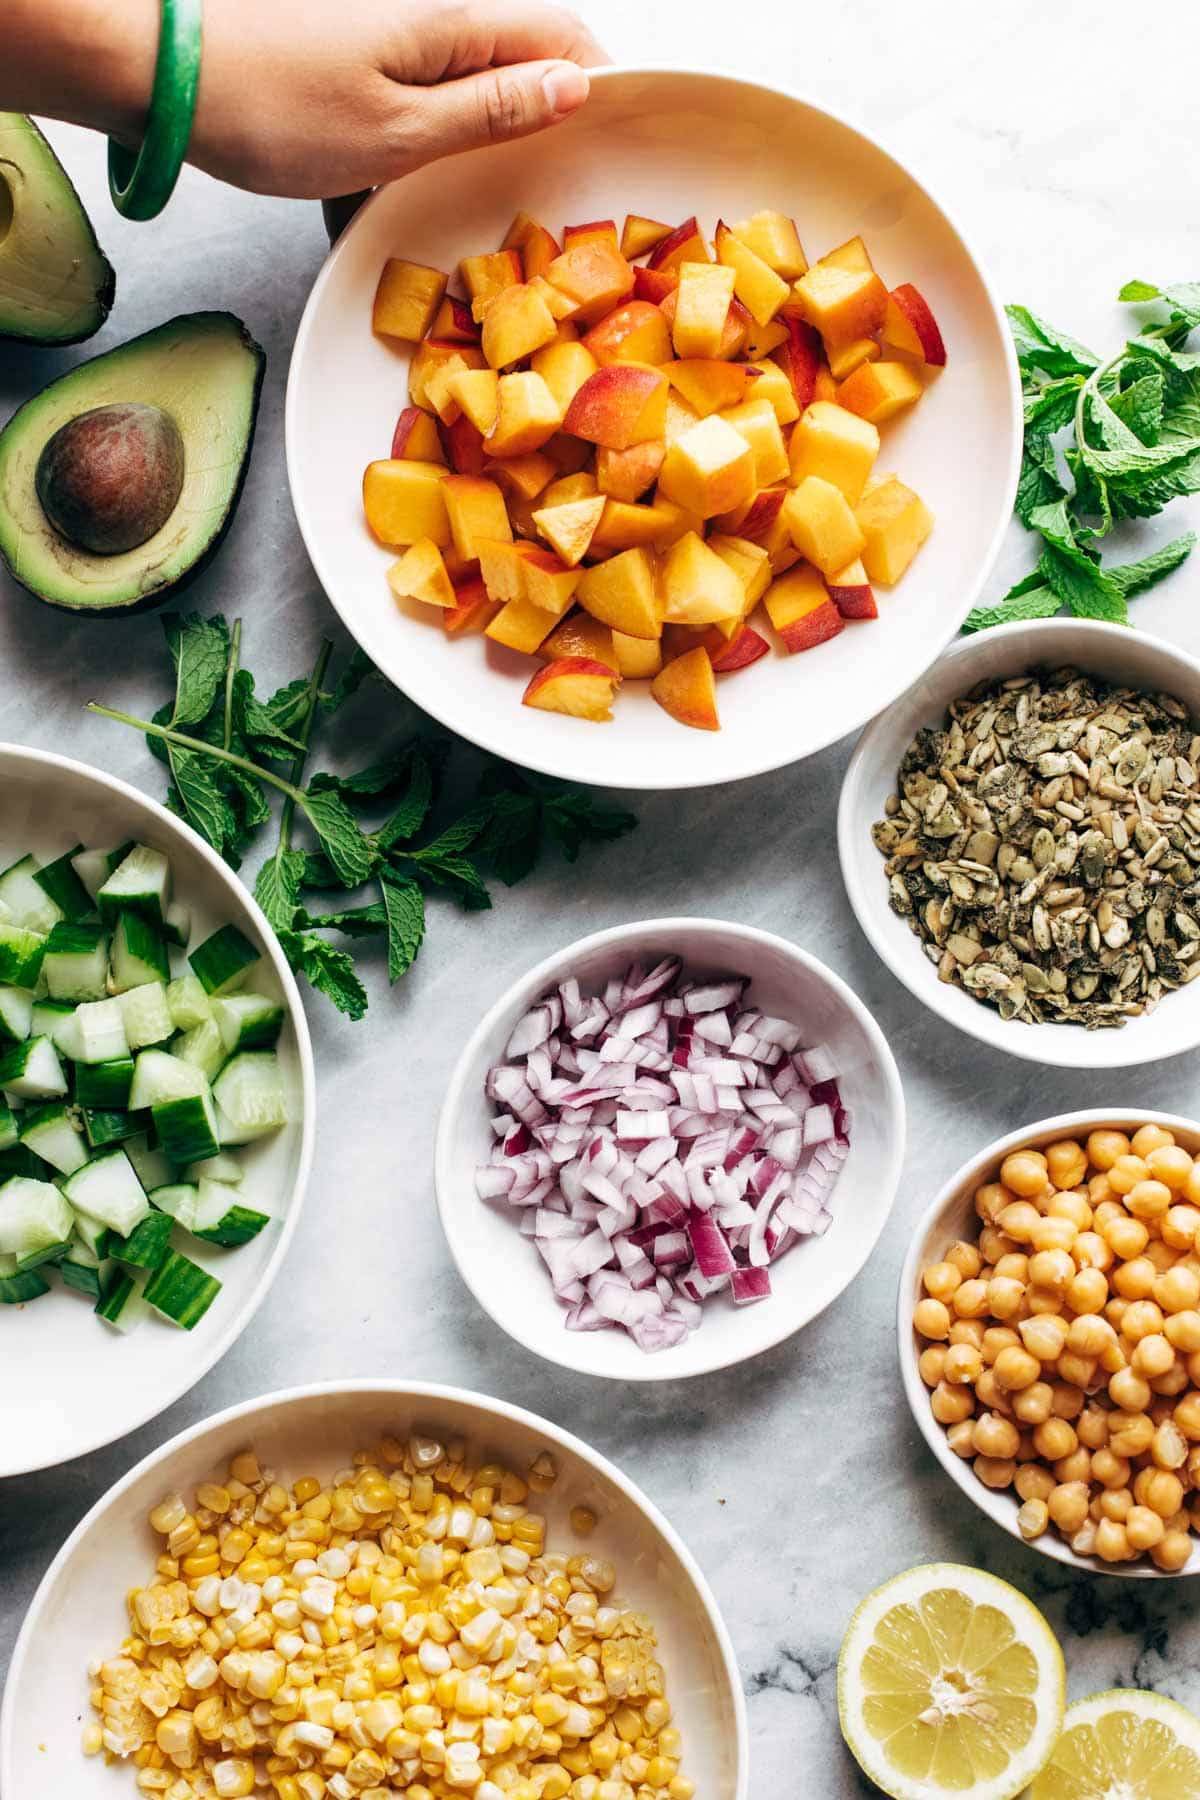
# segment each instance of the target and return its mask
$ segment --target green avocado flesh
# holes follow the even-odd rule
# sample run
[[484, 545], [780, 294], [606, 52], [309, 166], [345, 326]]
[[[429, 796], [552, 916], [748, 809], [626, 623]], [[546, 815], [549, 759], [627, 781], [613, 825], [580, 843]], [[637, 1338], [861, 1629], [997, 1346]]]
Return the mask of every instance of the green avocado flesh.
[[92, 335], [106, 319], [114, 294], [114, 272], [97, 243], [90, 221], [69, 178], [38, 128], [25, 115], [0, 112], [0, 335], [49, 345], [77, 342]]
[[[71, 370], [24, 405], [0, 432], [0, 555], [17, 581], [48, 603], [78, 612], [117, 613], [155, 604], [194, 572], [216, 547], [235, 509], [250, 451], [265, 357], [235, 316], [216, 312], [181, 316]], [[183, 477], [178, 499], [161, 526], [138, 547], [104, 555], [70, 543], [51, 524], [38, 497], [38, 470], [45, 445], [61, 428], [95, 409], [140, 405], [159, 409], [177, 426], [183, 445]]]

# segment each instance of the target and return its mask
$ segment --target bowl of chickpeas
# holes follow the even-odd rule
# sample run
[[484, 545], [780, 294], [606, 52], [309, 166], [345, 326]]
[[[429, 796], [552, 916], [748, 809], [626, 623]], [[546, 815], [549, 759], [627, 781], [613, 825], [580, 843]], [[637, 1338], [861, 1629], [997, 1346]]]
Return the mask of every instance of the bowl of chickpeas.
[[917, 1229], [902, 1275], [898, 1311], [900, 1357], [907, 1398], [928, 1445], [955, 1482], [995, 1523], [1039, 1552], [1081, 1570], [1144, 1578], [1200, 1573], [1200, 1124], [1167, 1113], [1087, 1111], [1041, 1121], [990, 1145], [950, 1178]]

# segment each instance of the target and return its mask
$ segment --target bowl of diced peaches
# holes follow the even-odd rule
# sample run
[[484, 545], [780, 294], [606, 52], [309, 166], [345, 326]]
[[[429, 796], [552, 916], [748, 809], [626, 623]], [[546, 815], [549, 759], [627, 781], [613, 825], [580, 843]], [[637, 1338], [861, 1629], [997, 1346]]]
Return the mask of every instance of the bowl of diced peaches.
[[880, 148], [830, 115], [777, 91], [723, 78], [662, 71], [602, 71], [586, 108], [547, 140], [468, 154], [381, 191], [353, 221], [316, 284], [298, 336], [288, 395], [288, 463], [298, 517], [317, 571], [352, 631], [384, 672], [441, 721], [508, 759], [576, 779], [666, 788], [732, 779], [809, 755], [853, 729], [916, 679], [956, 629], [985, 577], [1010, 511], [1020, 440], [1019, 393], [1002, 317], [979, 267], [928, 192]]

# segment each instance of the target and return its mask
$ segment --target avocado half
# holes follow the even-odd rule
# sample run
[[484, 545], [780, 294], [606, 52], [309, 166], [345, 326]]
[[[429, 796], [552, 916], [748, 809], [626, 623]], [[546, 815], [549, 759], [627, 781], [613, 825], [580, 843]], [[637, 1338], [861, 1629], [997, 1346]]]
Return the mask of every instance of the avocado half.
[[0, 112], [0, 337], [58, 346], [86, 339], [102, 325], [111, 308], [115, 287], [115, 272], [101, 250], [87, 214], [72, 183], [43, 135], [26, 115]]
[[[47, 603], [76, 613], [121, 614], [155, 605], [199, 571], [218, 546], [236, 508], [250, 454], [266, 355], [235, 316], [220, 311], [180, 316], [69, 371], [20, 408], [0, 433], [0, 556], [18, 582]], [[44, 446], [63, 426], [96, 408], [132, 406], [156, 407], [177, 425], [183, 448], [183, 474], [177, 501], [160, 527], [143, 544], [114, 554], [97, 554], [69, 541], [50, 523], [38, 495], [38, 472]]]

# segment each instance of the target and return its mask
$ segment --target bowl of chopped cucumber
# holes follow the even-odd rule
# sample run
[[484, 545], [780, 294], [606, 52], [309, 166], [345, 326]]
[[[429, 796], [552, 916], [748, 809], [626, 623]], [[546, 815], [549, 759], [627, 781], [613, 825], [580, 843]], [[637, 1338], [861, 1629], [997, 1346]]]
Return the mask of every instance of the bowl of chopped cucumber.
[[117, 1439], [163, 1410], [204, 1375], [246, 1326], [277, 1273], [298, 1216], [311, 1163], [315, 1109], [312, 1055], [304, 1014], [290, 970], [262, 913], [228, 867], [187, 825], [128, 785], [72, 759], [0, 744], [0, 1290], [0, 1365], [36, 1370], [36, 1380], [6, 1384], [0, 1477], [52, 1466]]

